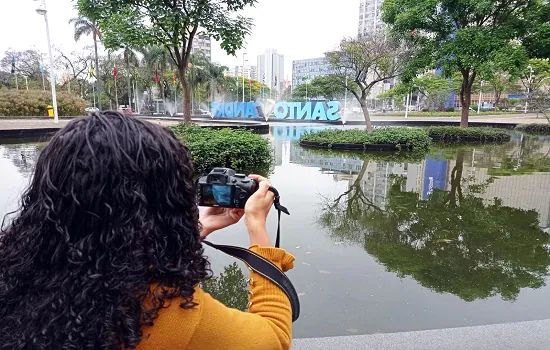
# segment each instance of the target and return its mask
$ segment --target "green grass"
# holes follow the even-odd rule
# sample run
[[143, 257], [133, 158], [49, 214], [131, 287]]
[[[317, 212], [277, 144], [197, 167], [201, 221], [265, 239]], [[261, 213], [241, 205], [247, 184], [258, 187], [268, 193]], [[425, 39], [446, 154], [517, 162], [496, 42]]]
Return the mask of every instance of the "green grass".
[[357, 129], [340, 130], [338, 129], [329, 129], [303, 135], [300, 141], [321, 143], [327, 148], [331, 148], [336, 144], [344, 144], [369, 146], [380, 145], [392, 145], [399, 149], [403, 147], [417, 151], [428, 150], [431, 143], [431, 141], [424, 130], [416, 128], [395, 127], [397, 128], [384, 128], [376, 129], [369, 133], [363, 130]]
[[536, 124], [532, 124], [520, 125], [516, 127], [516, 130], [519, 131], [531, 134], [544, 135], [550, 135], [550, 124], [546, 123], [538, 123]]
[[239, 130], [225, 129], [217, 130], [209, 128], [204, 128], [182, 124], [169, 127], [173, 132], [186, 143], [193, 157], [197, 173], [206, 173], [215, 167], [227, 167], [246, 174], [253, 173], [264, 175], [268, 175], [270, 171], [273, 161], [271, 149], [269, 141], [261, 136], [245, 130]]

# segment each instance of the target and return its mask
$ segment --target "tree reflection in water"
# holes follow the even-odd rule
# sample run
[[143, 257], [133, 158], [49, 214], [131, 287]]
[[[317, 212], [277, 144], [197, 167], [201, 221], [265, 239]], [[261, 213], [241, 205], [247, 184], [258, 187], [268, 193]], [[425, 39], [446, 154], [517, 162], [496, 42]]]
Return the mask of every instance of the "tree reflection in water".
[[245, 277], [237, 263], [234, 263], [223, 268], [224, 270], [219, 277], [213, 277], [201, 283], [200, 286], [203, 290], [228, 307], [234, 308], [243, 311], [247, 311], [248, 297], [248, 286]]
[[33, 172], [41, 150], [45, 147], [46, 143], [19, 143], [17, 144], [4, 144], [0, 145], [0, 150], [4, 158], [11, 160], [21, 174], [26, 178], [30, 177]]
[[507, 300], [516, 300], [521, 288], [539, 288], [545, 285], [545, 279], [549, 272], [550, 261], [549, 236], [539, 228], [538, 212], [531, 210], [525, 210], [504, 206], [498, 197], [490, 200], [479, 198], [493, 179], [489, 179], [480, 185], [469, 184], [471, 178], [463, 178], [465, 150], [457, 150], [456, 163], [450, 174], [450, 182], [446, 190], [436, 189], [423, 201], [418, 193], [404, 191], [406, 178], [401, 176], [390, 177], [390, 183], [384, 207], [377, 206], [364, 195], [360, 182], [369, 162], [365, 161], [361, 173], [346, 193], [328, 202], [319, 218], [321, 226], [328, 228], [334, 239], [359, 244], [389, 270], [401, 277], [410, 276], [424, 286], [439, 293], [451, 293], [467, 301], [472, 301], [498, 295]]

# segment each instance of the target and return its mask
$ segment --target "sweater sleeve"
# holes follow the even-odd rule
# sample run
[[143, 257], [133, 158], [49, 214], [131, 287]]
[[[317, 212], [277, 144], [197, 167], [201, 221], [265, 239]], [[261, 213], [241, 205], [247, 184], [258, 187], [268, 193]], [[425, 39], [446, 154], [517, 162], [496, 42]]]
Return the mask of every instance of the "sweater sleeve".
[[[208, 349], [223, 348], [227, 350], [236, 349], [260, 349], [264, 350], [277, 349], [290, 349], [292, 336], [292, 312], [290, 303], [286, 294], [270, 281], [251, 270], [250, 275], [249, 312], [242, 312], [238, 310], [229, 308], [202, 291], [199, 300], [201, 312], [200, 320], [187, 348], [192, 349]], [[293, 267], [294, 257], [281, 249], [260, 247], [255, 245], [249, 249], [269, 260], [282, 270], [287, 271]]]

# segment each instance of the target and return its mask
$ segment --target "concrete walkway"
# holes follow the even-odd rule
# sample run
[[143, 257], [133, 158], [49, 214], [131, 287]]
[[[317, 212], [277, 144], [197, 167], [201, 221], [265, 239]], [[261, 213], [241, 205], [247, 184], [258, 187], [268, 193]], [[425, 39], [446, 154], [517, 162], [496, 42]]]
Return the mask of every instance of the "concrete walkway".
[[358, 350], [369, 349], [414, 350], [497, 350], [550, 349], [550, 320], [524, 322], [492, 325], [411, 332], [379, 334], [323, 338], [293, 339], [293, 349], [300, 350], [306, 350], [321, 349], [325, 350], [334, 349]]

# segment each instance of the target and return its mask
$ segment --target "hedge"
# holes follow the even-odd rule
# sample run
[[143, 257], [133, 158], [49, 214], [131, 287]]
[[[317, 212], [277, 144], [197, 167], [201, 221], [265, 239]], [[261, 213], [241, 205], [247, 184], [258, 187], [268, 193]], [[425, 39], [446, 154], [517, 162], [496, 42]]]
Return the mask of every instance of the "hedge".
[[205, 174], [215, 167], [228, 167], [245, 174], [254, 173], [264, 175], [268, 174], [273, 162], [273, 158], [269, 141], [261, 136], [246, 130], [223, 129], [219, 130], [187, 125], [182, 123], [169, 128], [187, 144], [193, 157], [197, 173]]
[[[51, 96], [51, 92], [39, 90], [24, 90], [0, 89], [0, 116], [47, 116], [47, 106], [52, 104]], [[85, 100], [76, 95], [66, 92], [57, 92], [58, 112], [60, 116], [79, 116], [84, 115], [84, 110], [88, 104]]]
[[304, 146], [323, 148], [346, 149], [381, 150], [400, 150], [405, 149], [410, 150], [421, 151], [428, 150], [432, 142], [424, 130], [418, 128], [394, 127], [374, 129], [371, 133], [358, 129], [346, 129], [348, 130], [332, 129], [324, 130], [303, 135], [300, 140], [300, 144]]
[[533, 134], [546, 135], [550, 135], [550, 124], [543, 124], [541, 123], [535, 124], [536, 123], [532, 124], [520, 125], [516, 127], [516, 130], [527, 133]]
[[498, 142], [509, 141], [511, 137], [507, 130], [487, 127], [479, 127], [463, 128], [456, 126], [433, 126], [425, 129], [429, 136], [436, 141], [482, 141], [480, 142], [487, 141]]

